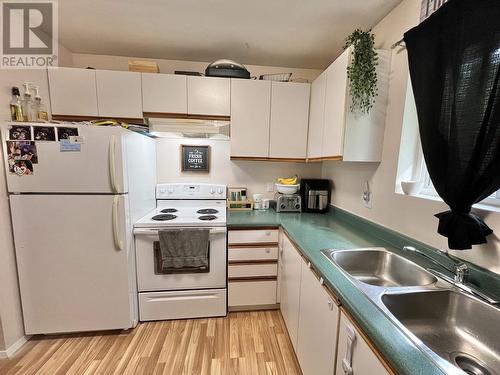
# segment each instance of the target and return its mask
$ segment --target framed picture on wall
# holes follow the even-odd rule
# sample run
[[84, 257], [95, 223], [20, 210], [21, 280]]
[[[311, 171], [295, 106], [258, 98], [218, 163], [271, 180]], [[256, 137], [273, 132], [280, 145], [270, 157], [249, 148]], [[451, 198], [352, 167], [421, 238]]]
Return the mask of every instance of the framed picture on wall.
[[209, 173], [210, 167], [210, 146], [181, 145], [181, 170], [184, 172], [202, 172]]

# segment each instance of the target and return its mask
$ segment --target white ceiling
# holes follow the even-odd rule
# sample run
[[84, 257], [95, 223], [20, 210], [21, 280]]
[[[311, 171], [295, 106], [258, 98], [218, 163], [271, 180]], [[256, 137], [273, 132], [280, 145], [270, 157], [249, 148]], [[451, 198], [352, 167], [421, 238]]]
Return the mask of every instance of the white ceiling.
[[199, 61], [211, 61], [221, 58], [227, 58], [246, 64], [310, 68], [324, 68], [340, 53], [345, 37], [354, 29], [358, 27], [365, 29], [371, 28], [402, 0], [180, 0], [59, 0], [59, 35], [61, 43], [74, 53], [84, 53]]

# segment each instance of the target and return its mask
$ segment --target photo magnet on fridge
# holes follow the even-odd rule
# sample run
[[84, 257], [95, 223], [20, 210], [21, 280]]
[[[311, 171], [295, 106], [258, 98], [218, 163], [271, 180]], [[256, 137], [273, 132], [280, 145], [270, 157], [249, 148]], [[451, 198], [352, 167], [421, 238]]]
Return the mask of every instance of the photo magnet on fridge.
[[32, 141], [6, 141], [7, 151], [8, 155], [8, 159], [17, 160], [27, 160], [34, 164], [38, 164], [38, 157], [36, 143]]
[[9, 139], [12, 140], [31, 140], [31, 128], [30, 126], [22, 125], [12, 125], [8, 127], [9, 133]]
[[33, 174], [33, 164], [38, 162], [38, 157], [35, 142], [29, 141], [6, 141], [6, 146], [7, 150], [8, 158], [9, 173], [21, 176], [29, 175]]
[[64, 139], [70, 139], [70, 137], [78, 136], [79, 135], [78, 130], [78, 128], [66, 127], [58, 127], [57, 130], [58, 136], [58, 140], [60, 141]]
[[42, 126], [33, 126], [33, 130], [34, 138], [35, 141], [55, 141], [56, 139], [55, 132], [55, 128], [54, 127]]

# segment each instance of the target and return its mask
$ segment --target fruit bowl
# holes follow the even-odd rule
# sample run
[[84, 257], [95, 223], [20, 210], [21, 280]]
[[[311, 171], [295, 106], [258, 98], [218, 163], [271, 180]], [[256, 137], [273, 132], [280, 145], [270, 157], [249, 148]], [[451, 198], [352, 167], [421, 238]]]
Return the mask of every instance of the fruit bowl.
[[300, 185], [298, 184], [282, 184], [276, 183], [275, 185], [278, 192], [286, 195], [295, 194], [299, 189]]

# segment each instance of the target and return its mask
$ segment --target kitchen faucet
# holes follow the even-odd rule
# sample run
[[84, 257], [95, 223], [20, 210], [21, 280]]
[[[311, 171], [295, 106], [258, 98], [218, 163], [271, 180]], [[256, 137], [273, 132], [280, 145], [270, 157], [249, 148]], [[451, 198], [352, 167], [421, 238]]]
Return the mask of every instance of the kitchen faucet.
[[430, 256], [414, 247], [410, 246], [404, 246], [402, 250], [413, 252], [418, 254], [426, 258], [436, 265], [446, 269], [454, 274], [454, 281], [456, 282], [463, 283], [467, 282], [469, 274], [469, 269], [466, 263], [463, 262], [450, 256], [447, 251], [439, 250], [440, 253], [444, 255], [453, 262], [453, 266], [451, 269], [447, 267], [440, 263]]
[[433, 258], [425, 253], [411, 246], [403, 246], [404, 251], [412, 252], [420, 255], [431, 261], [432, 263], [445, 269], [454, 274], [453, 278], [437, 270], [429, 268], [427, 270], [436, 276], [441, 278], [455, 286], [463, 291], [476, 296], [492, 305], [499, 305], [500, 301], [491, 297], [478, 289], [477, 287], [467, 284], [469, 273], [469, 268], [466, 263], [463, 262], [450, 256], [447, 251], [438, 250], [454, 263], [451, 269], [443, 265]]

